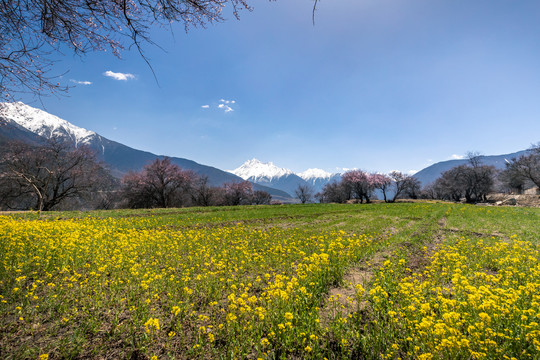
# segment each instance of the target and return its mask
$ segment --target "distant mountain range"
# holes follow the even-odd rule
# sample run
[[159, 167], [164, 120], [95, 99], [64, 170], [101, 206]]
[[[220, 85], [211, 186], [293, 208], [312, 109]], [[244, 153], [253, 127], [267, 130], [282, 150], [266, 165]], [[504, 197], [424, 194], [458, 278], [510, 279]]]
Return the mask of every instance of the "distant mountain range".
[[[76, 126], [67, 121], [43, 111], [18, 102], [19, 103], [0, 103], [0, 148], [7, 145], [9, 141], [16, 140], [34, 144], [40, 144], [53, 137], [61, 138], [76, 147], [84, 145], [90, 147], [109, 168], [114, 176], [120, 178], [129, 171], [138, 171], [157, 158], [163, 158], [163, 156], [135, 149], [103, 137], [96, 133]], [[244, 180], [231, 173], [209, 166], [203, 165], [189, 159], [170, 157], [171, 161], [182, 168], [192, 170], [201, 176], [207, 176], [212, 186], [218, 186], [228, 182], [239, 182]], [[283, 191], [255, 184], [253, 189], [267, 191], [274, 197], [281, 200], [291, 200], [289, 194]]]
[[[451, 160], [439, 162], [429, 166], [418, 172], [413, 175], [417, 179], [425, 186], [430, 184], [440, 177], [442, 173], [454, 167], [468, 163], [468, 159], [459, 159], [455, 160]], [[504, 169], [509, 161], [514, 158], [517, 158], [527, 153], [527, 149], [513, 153], [499, 155], [479, 156], [482, 165], [494, 166], [496, 168], [500, 170]]]
[[341, 173], [330, 173], [320, 169], [315, 168], [311, 168], [301, 173], [296, 174], [300, 177], [313, 187], [317, 191], [321, 191], [326, 184], [330, 182], [337, 181], [341, 179]]
[[[301, 173], [295, 173], [288, 169], [278, 167], [271, 162], [265, 163], [256, 159], [252, 159], [247, 161], [235, 170], [230, 170], [231, 173], [251, 182], [282, 190], [294, 196], [295, 189], [300, 185], [304, 185], [308, 184], [313, 188], [315, 193], [321, 191], [326, 184], [333, 181], [339, 181], [341, 178], [341, 174], [337, 173], [332, 174], [320, 169], [309, 169]], [[459, 159], [439, 162], [432, 165], [412, 175], [421, 182], [423, 187], [430, 184], [440, 177], [442, 173], [454, 167], [468, 163], [468, 159]], [[511, 159], [516, 158], [527, 153], [527, 149], [519, 152], [500, 155], [480, 156], [480, 162], [484, 165], [493, 166], [500, 170], [504, 169], [506, 165]], [[381, 191], [375, 191], [375, 195], [380, 198], [382, 197]]]
[[[109, 168], [114, 176], [120, 178], [129, 171], [138, 171], [145, 165], [163, 156], [135, 149], [103, 137], [95, 132], [78, 127], [60, 118], [43, 111], [18, 102], [19, 103], [0, 103], [0, 150], [11, 141], [16, 140], [39, 145], [52, 137], [60, 137], [75, 147], [84, 145], [88, 146], [96, 152], [98, 156]], [[315, 193], [320, 191], [327, 183], [341, 180], [341, 174], [337, 173], [333, 174], [320, 169], [309, 169], [300, 173], [295, 173], [290, 170], [276, 166], [272, 162], [264, 163], [256, 159], [252, 159], [247, 161], [235, 170], [225, 171], [184, 158], [170, 157], [171, 161], [184, 169], [192, 170], [202, 176], [207, 176], [211, 185], [219, 186], [227, 182], [237, 182], [245, 180], [252, 182], [255, 190], [263, 190], [268, 192], [276, 199], [286, 202], [292, 202], [298, 185], [310, 185]], [[412, 175], [425, 186], [433, 182], [445, 171], [459, 165], [466, 164], [468, 160], [463, 159], [438, 162]], [[480, 156], [481, 162], [486, 165], [491, 165], [503, 170], [507, 161], [527, 153], [525, 150], [508, 154], [492, 156]]]
[[295, 192], [299, 185], [311, 186], [315, 193], [321, 191], [324, 186], [331, 181], [340, 179], [340, 174], [332, 174], [320, 169], [309, 169], [304, 172], [296, 174], [288, 169], [278, 167], [271, 162], [264, 163], [256, 159], [252, 159], [247, 161], [235, 170], [230, 170], [231, 173], [251, 182], [281, 190], [286, 192], [294, 196]]

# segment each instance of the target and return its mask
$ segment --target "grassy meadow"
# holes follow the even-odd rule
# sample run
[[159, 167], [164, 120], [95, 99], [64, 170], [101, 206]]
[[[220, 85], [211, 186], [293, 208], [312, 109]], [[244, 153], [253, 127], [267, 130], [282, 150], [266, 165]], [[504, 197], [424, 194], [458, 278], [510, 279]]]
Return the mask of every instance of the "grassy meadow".
[[45, 213], [38, 219], [36, 213], [4, 214], [0, 219], [0, 359], [392, 359], [540, 359], [540, 209], [479, 206], [420, 202], [388, 204], [328, 204]]

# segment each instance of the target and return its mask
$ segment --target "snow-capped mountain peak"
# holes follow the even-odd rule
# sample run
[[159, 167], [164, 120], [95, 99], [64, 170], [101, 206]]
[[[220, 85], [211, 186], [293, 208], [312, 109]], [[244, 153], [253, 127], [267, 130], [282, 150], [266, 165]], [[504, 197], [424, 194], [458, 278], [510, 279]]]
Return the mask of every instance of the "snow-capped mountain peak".
[[96, 133], [76, 126], [58, 117], [36, 108], [27, 105], [21, 102], [14, 103], [0, 103], [0, 117], [13, 122], [26, 129], [38, 135], [48, 139], [56, 137], [68, 138], [73, 142], [75, 146], [86, 144], [90, 142], [94, 137], [98, 136]]
[[264, 178], [267, 179], [278, 178], [289, 175], [293, 175], [292, 171], [284, 168], [280, 168], [275, 165], [271, 162], [264, 163], [254, 158], [247, 161], [235, 170], [228, 171], [246, 180], [250, 179], [251, 181], [260, 179]]
[[317, 178], [327, 179], [333, 176], [334, 174], [325, 171], [321, 169], [315, 168], [310, 168], [303, 172], [296, 174], [300, 177], [305, 180], [307, 180]]

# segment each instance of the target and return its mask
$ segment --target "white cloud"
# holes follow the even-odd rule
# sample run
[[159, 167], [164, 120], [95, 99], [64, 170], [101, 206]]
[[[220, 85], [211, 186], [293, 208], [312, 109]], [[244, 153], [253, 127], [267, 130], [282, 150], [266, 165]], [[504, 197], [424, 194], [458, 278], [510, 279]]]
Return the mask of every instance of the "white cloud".
[[[218, 102], [217, 107], [222, 110], [226, 113], [231, 112], [235, 111], [234, 110], [231, 106], [237, 103], [236, 102], [235, 100], [230, 100], [220, 99]], [[201, 108], [206, 109], [210, 108], [211, 106], [207, 104], [203, 105], [202, 104]]]
[[222, 103], [218, 105], [218, 108], [223, 109], [227, 114], [227, 112], [231, 112], [234, 111], [231, 107]]
[[228, 105], [231, 104], [236, 104], [236, 101], [234, 100], [230, 100], [220, 99], [219, 102], [222, 103], [218, 105], [218, 108], [225, 110], [225, 112], [230, 112], [235, 110], [233, 108]]
[[409, 175], [413, 175], [419, 171], [417, 170], [408, 170], [407, 173]]
[[464, 156], [455, 154], [454, 154], [449, 158], [457, 160], [462, 159], [464, 159]]
[[87, 81], [80, 81], [72, 79], [70, 79], [70, 81], [76, 84], [81, 85], [91, 85], [92, 83], [93, 82]]
[[136, 77], [135, 75], [128, 73], [116, 73], [111, 71], [107, 71], [102, 74], [105, 76], [113, 78], [114, 80], [125, 81], [132, 79], [135, 79]]

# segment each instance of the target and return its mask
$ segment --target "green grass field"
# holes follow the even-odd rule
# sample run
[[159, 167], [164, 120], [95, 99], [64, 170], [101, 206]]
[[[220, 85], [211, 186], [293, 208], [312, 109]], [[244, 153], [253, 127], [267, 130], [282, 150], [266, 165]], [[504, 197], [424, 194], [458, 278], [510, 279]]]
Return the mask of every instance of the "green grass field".
[[0, 217], [0, 359], [236, 359], [540, 359], [540, 209], [478, 206], [420, 202], [414, 203], [343, 205], [328, 204], [44, 213], [39, 220], [36, 213], [8, 214]]

